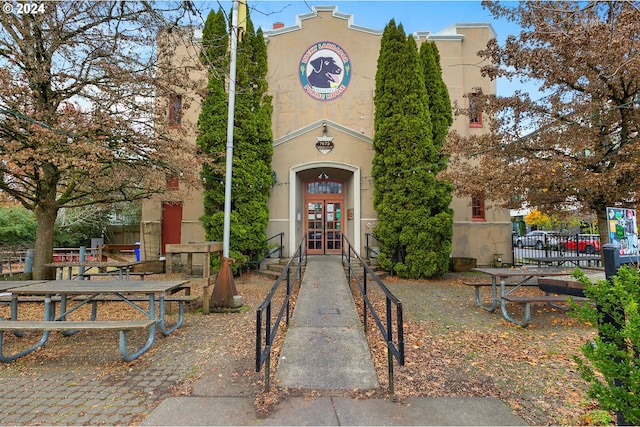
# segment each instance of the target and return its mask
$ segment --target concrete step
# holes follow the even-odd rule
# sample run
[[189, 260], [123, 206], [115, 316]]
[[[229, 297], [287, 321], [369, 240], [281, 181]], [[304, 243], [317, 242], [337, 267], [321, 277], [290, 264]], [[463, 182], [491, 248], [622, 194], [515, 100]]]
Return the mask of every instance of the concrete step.
[[[390, 276], [390, 272], [386, 271], [381, 268], [376, 260], [365, 260], [374, 273], [378, 278], [383, 279]], [[353, 269], [359, 277], [362, 277], [364, 269], [358, 260], [352, 260], [352, 267]], [[345, 262], [344, 267], [347, 273], [347, 266]]]
[[[374, 274], [381, 280], [383, 280], [386, 278], [391, 276], [389, 272], [382, 270], [374, 270]], [[361, 270], [357, 272], [357, 275], [361, 280], [363, 276], [363, 274], [362, 270]], [[346, 268], [345, 271], [346, 273]]]
[[261, 269], [257, 271], [258, 275], [269, 278], [274, 281], [279, 277], [280, 273], [280, 272], [265, 269]]
[[270, 263], [266, 264], [266, 270], [268, 270], [276, 272], [281, 272], [285, 269], [286, 265], [279, 262], [275, 263]]
[[[257, 274], [276, 280], [279, 276], [284, 270], [288, 261], [288, 259], [275, 260], [271, 259], [272, 260], [266, 260], [258, 271]], [[294, 259], [293, 267], [297, 267], [297, 263]], [[303, 275], [305, 266], [303, 264]]]

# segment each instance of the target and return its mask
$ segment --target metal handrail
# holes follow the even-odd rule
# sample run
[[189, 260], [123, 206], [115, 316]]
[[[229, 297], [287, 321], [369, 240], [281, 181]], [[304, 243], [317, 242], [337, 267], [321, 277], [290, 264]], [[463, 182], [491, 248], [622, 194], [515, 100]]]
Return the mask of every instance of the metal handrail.
[[[295, 252], [289, 259], [284, 269], [275, 281], [271, 289], [262, 304], [257, 308], [256, 315], [256, 372], [260, 372], [262, 365], [265, 365], [265, 390], [267, 393], [270, 389], [271, 357], [271, 351], [273, 343], [283, 318], [287, 327], [289, 326], [290, 312], [290, 301], [293, 284], [302, 277], [302, 268], [303, 258], [305, 263], [307, 259], [306, 244], [306, 234], [300, 242]], [[272, 324], [272, 299], [278, 289], [284, 281], [286, 284], [286, 292], [285, 297], [279, 309], [275, 320]], [[296, 258], [298, 262], [293, 279], [291, 276], [291, 265]], [[264, 324], [264, 342], [263, 339], [263, 322]]]
[[[375, 258], [371, 256], [373, 252], [376, 253], [376, 259], [381, 250], [380, 246], [378, 252], [374, 252], [373, 248], [370, 243], [370, 239], [375, 241], [381, 244], [381, 242], [375, 234], [371, 233], [365, 233], [365, 237], [366, 241], [365, 245], [366, 257], [368, 259]], [[389, 270], [390, 275], [393, 276], [395, 275], [395, 265], [401, 260], [405, 258], [402, 255], [402, 248], [398, 247], [394, 255], [391, 260], [392, 264]]]
[[[351, 277], [353, 276], [357, 285], [360, 290], [363, 301], [363, 322], [365, 334], [367, 330], [367, 308], [369, 310], [387, 344], [389, 387], [389, 394], [394, 395], [393, 357], [397, 359], [400, 366], [404, 366], [405, 356], [404, 346], [403, 315], [402, 302], [396, 297], [391, 292], [361, 257], [348, 240], [343, 234], [342, 238], [343, 244], [342, 256], [343, 264], [346, 257], [348, 268], [348, 283], [351, 283]], [[380, 318], [367, 294], [368, 288], [368, 276], [373, 278], [378, 287], [384, 292], [386, 301], [385, 322]], [[351, 261], [352, 253], [363, 268], [363, 274], [362, 279], [357, 275]], [[394, 343], [393, 325], [394, 323], [392, 306], [396, 307], [396, 334], [397, 343]]]
[[[365, 235], [365, 239], [366, 243], [365, 244], [366, 258], [368, 259], [372, 258], [372, 253], [374, 253], [373, 248], [372, 244], [371, 246], [371, 241], [378, 242], [378, 248], [380, 247], [379, 240], [374, 234], [370, 233], [366, 233]], [[377, 253], [375, 253], [375, 254], [377, 258]]]
[[[262, 257], [252, 261], [249, 261], [245, 264], [255, 264], [256, 268], [256, 272], [258, 271], [262, 262], [273, 254], [277, 252], [279, 253], [279, 258], [282, 258], [283, 250], [284, 246], [283, 245], [284, 231], [277, 234], [268, 238], [264, 242], [265, 246], [267, 249], [264, 253]], [[279, 238], [280, 242], [278, 246], [268, 250], [268, 242], [276, 238]]]

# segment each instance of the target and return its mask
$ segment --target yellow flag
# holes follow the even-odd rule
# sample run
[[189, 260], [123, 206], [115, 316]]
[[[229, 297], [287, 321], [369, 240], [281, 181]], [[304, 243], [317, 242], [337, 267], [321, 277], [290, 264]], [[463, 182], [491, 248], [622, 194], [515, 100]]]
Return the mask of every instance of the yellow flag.
[[246, 30], [246, 22], [247, 8], [246, 4], [244, 0], [239, 0], [238, 3], [238, 40], [241, 41]]

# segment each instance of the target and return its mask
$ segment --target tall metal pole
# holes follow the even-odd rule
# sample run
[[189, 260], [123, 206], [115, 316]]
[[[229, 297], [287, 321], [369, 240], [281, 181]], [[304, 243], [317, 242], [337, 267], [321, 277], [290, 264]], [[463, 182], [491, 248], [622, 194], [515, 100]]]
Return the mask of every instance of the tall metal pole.
[[238, 11], [238, 0], [234, 0], [233, 3], [231, 37], [230, 66], [229, 85], [228, 119], [227, 126], [226, 159], [225, 192], [224, 215], [223, 238], [223, 258], [229, 258], [230, 237], [231, 194], [232, 174], [234, 124], [236, 77], [237, 49]]
[[210, 300], [209, 307], [236, 309], [242, 306], [242, 297], [238, 294], [235, 284], [231, 267], [234, 260], [229, 258], [230, 244], [231, 189], [232, 178], [233, 145], [236, 78], [237, 46], [238, 40], [238, 22], [239, 0], [234, 0], [232, 14], [231, 43], [230, 59], [228, 115], [227, 132], [226, 157], [225, 194], [223, 240], [223, 254], [218, 274]]

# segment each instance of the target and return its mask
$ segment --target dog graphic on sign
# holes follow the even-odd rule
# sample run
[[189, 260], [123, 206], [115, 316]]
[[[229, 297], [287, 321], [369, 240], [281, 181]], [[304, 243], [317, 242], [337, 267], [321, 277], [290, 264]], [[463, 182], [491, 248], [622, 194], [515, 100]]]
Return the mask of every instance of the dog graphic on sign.
[[340, 96], [346, 89], [350, 79], [351, 73], [351, 66], [349, 58], [345, 51], [338, 45], [332, 42], [323, 41], [314, 44], [307, 49], [301, 58], [299, 67], [301, 82], [306, 93], [316, 99], [324, 101], [334, 99]]

